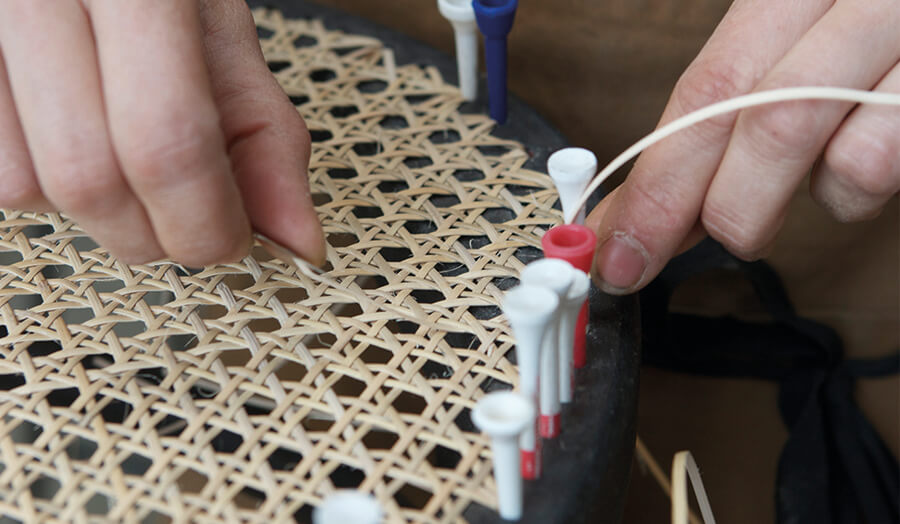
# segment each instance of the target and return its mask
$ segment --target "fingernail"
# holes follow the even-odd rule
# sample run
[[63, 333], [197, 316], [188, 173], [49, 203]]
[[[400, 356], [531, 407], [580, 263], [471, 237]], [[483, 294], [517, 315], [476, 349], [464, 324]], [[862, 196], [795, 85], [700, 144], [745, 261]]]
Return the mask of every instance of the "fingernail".
[[639, 242], [629, 235], [623, 232], [616, 232], [599, 247], [594, 262], [594, 275], [602, 280], [598, 284], [606, 293], [617, 294], [623, 294], [640, 284], [646, 270], [649, 259], [647, 251]]

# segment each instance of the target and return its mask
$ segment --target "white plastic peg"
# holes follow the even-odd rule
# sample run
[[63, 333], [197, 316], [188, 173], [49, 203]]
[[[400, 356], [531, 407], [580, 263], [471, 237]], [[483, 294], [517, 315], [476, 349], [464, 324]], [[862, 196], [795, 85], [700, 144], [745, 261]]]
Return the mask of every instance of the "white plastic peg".
[[498, 391], [484, 396], [476, 405], [472, 413], [473, 423], [492, 438], [493, 463], [495, 482], [497, 487], [499, 512], [501, 517], [508, 520], [517, 520], [521, 518], [523, 502], [522, 491], [522, 477], [517, 466], [518, 458], [518, 436], [528, 427], [532, 427], [535, 415], [533, 403], [523, 395], [509, 391]]
[[573, 282], [565, 298], [561, 303], [561, 318], [559, 326], [559, 388], [560, 402], [564, 404], [572, 401], [574, 388], [574, 349], [575, 329], [579, 313], [588, 295], [590, 288], [590, 277], [582, 271], [573, 267]]
[[547, 330], [541, 352], [539, 398], [539, 427], [541, 437], [554, 438], [559, 434], [560, 412], [558, 357], [559, 347], [559, 325], [561, 314], [561, 306], [574, 280], [574, 268], [567, 262], [561, 259], [545, 258], [528, 264], [523, 270], [520, 277], [523, 284], [543, 287], [555, 293], [559, 305]]
[[349, 523], [360, 524], [379, 524], [383, 517], [382, 509], [376, 500], [370, 495], [353, 490], [339, 490], [326, 497], [322, 504], [313, 511], [313, 524], [345, 524]]
[[[559, 195], [564, 216], [569, 217], [573, 212], [572, 207], [576, 206], [580, 198], [597, 171], [597, 158], [591, 151], [581, 148], [571, 147], [558, 150], [549, 157], [547, 165], [548, 173], [552, 179]], [[579, 212], [574, 223], [583, 225], [585, 217], [585, 212], [583, 207]]]
[[464, 99], [468, 101], [474, 101], [477, 97], [478, 69], [478, 33], [474, 11], [471, 0], [438, 0], [438, 7], [440, 12], [452, 25], [454, 30], [459, 81], [460, 90]]
[[[555, 317], [559, 301], [557, 295], [546, 288], [530, 286], [522, 284], [507, 292], [503, 300], [502, 309], [511, 326], [516, 343], [516, 356], [519, 373], [520, 393], [536, 405], [538, 400], [539, 366], [541, 349], [548, 327]], [[534, 422], [523, 431], [520, 438], [522, 476], [529, 480], [539, 478], [541, 473], [540, 441], [537, 436]]]

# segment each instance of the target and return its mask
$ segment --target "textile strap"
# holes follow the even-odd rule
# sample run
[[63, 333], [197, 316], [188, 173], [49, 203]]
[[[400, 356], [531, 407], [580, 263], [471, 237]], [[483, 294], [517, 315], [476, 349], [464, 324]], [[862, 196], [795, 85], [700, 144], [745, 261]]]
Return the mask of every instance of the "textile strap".
[[[842, 342], [832, 328], [797, 315], [777, 274], [764, 262], [747, 263], [732, 257], [718, 243], [708, 240], [671, 262], [657, 280], [643, 291], [641, 297], [644, 326], [644, 363], [656, 367], [700, 375], [755, 378], [776, 381], [780, 384], [779, 409], [790, 434], [779, 461], [776, 484], [776, 510], [778, 523], [813, 522], [824, 524], [857, 522], [880, 523], [900, 522], [900, 465], [855, 403], [852, 395], [854, 379], [900, 373], [900, 353], [873, 360], [843, 360]], [[669, 302], [676, 287], [690, 277], [718, 267], [739, 272], [748, 279], [771, 318], [771, 323], [752, 323], [729, 317], [712, 318], [669, 312]]]

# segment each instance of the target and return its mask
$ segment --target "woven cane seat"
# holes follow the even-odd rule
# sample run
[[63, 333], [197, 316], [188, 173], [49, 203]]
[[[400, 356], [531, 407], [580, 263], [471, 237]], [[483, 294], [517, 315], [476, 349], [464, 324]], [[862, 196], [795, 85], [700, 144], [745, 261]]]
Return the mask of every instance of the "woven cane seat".
[[194, 270], [168, 262], [129, 266], [111, 257], [65, 215], [0, 210], [0, 514], [19, 521], [306, 521], [312, 508], [336, 488], [348, 487], [374, 493], [391, 522], [458, 522], [469, 504], [496, 505], [488, 439], [473, 429], [468, 412], [485, 391], [516, 385], [510, 330], [496, 307], [527, 259], [537, 256], [542, 233], [561, 219], [548, 176], [523, 168], [529, 156], [519, 143], [492, 136], [493, 122], [484, 116], [460, 113], [461, 96], [434, 68], [395, 64], [392, 52], [375, 39], [331, 31], [316, 21], [284, 19], [276, 10], [254, 12], [268, 63], [308, 124], [313, 141], [310, 176], [314, 199], [330, 244], [327, 273], [314, 279], [257, 247], [243, 262]]

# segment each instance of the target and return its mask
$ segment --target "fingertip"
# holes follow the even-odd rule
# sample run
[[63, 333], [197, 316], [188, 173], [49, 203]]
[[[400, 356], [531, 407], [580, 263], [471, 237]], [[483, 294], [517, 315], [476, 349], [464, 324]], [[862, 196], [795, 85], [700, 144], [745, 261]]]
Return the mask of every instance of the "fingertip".
[[289, 230], [288, 243], [303, 259], [317, 267], [322, 267], [326, 264], [327, 246], [325, 233], [310, 194], [305, 192], [302, 199], [294, 209], [295, 222]]
[[127, 212], [120, 216], [120, 220], [123, 230], [127, 228], [127, 232], [107, 240], [103, 231], [98, 237], [93, 231], [88, 231], [92, 238], [103, 246], [116, 260], [129, 265], [142, 265], [164, 260], [169, 257], [166, 252], [156, 238], [152, 229], [146, 219], [142, 222], [127, 219]]
[[620, 185], [604, 198], [591, 212], [585, 220], [585, 225], [595, 231], [600, 239], [591, 270], [591, 277], [596, 286], [610, 295], [626, 295], [637, 291], [645, 285], [649, 277], [651, 257], [643, 243], [620, 227], [623, 211], [621, 199], [626, 193], [621, 191], [624, 186]]
[[[844, 223], [850, 223], [874, 219], [880, 215], [885, 204], [896, 192], [896, 188], [889, 188], [879, 194], [864, 189], [862, 184], [856, 183], [854, 174], [850, 174], [851, 169], [843, 169], [837, 168], [835, 163], [826, 160], [815, 167], [810, 178], [809, 189], [811, 198], [839, 222]], [[900, 175], [894, 175], [897, 182], [896, 186], [900, 186]]]
[[249, 224], [245, 219], [244, 226], [240, 234], [235, 236], [231, 249], [225, 250], [225, 254], [215, 263], [222, 264], [235, 263], [240, 261], [249, 255], [254, 243], [251, 230]]
[[[243, 122], [250, 133], [239, 133], [236, 126], [231, 133], [242, 138], [231, 143], [230, 154], [237, 184], [241, 192], [245, 208], [255, 229], [306, 261], [319, 267], [326, 263], [326, 246], [325, 235], [315, 209], [308, 179], [309, 140], [305, 125], [292, 106], [286, 102], [267, 107], [270, 112], [274, 107], [280, 110], [270, 114], [258, 114], [257, 125], [252, 125], [252, 119]], [[240, 120], [237, 115], [229, 113], [229, 117]], [[246, 113], [242, 116], [249, 119], [251, 115]]]
[[143, 265], [166, 259], [166, 253], [157, 245], [154, 246], [149, 246], [144, 250], [136, 252], [118, 252], [114, 249], [110, 249], [110, 253], [119, 261], [128, 265]]
[[602, 242], [596, 253], [592, 270], [592, 277], [597, 285], [608, 294], [621, 295], [628, 294], [639, 290], [645, 283], [650, 265], [650, 256], [648, 250], [636, 239], [623, 231], [616, 231]]
[[[301, 243], [278, 241], [261, 232], [254, 235], [260, 244], [270, 253], [282, 261], [291, 265], [295, 265], [295, 258], [300, 258], [318, 268], [322, 268], [326, 262], [326, 258], [327, 248], [321, 227], [316, 227], [320, 240], [307, 243]], [[314, 237], [318, 234], [314, 230], [310, 236]]]
[[237, 180], [243, 194], [245, 207], [255, 230], [276, 242], [304, 260], [319, 267], [326, 262], [326, 246], [325, 235], [313, 203], [306, 179], [304, 166], [284, 162], [283, 159], [298, 161], [277, 149], [268, 149], [272, 144], [259, 137], [254, 140], [259, 149], [273, 156], [235, 155], [239, 167]]
[[745, 262], [754, 262], [768, 257], [772, 252], [774, 248], [774, 242], [755, 250], [749, 251], [730, 250], [731, 253], [737, 258]]
[[214, 228], [211, 224], [193, 224], [194, 233], [187, 235], [182, 232], [175, 234], [170, 234], [160, 239], [161, 243], [167, 254], [172, 260], [190, 267], [203, 267], [216, 265], [237, 263], [248, 255], [253, 245], [251, 230], [247, 217], [243, 216], [231, 218], [232, 222], [227, 228], [223, 223]]
[[304, 216], [297, 225], [288, 232], [289, 234], [286, 238], [285, 245], [307, 262], [319, 268], [323, 267], [327, 261], [327, 248], [324, 231], [313, 208], [310, 203], [309, 212], [302, 213]]

